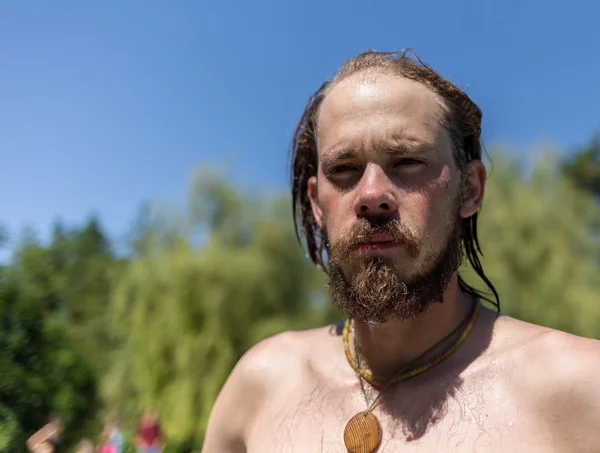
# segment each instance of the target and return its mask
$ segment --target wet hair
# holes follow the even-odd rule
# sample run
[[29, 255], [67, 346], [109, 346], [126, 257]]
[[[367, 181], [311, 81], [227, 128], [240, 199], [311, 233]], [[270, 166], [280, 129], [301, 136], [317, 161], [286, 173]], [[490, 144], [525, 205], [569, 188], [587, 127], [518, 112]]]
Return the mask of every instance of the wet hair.
[[[294, 223], [297, 237], [301, 244], [304, 240], [310, 259], [327, 273], [327, 268], [324, 256], [326, 241], [325, 234], [317, 224], [312, 211], [308, 193], [308, 179], [317, 175], [318, 161], [316, 133], [318, 116], [321, 104], [331, 88], [344, 79], [359, 72], [366, 75], [389, 74], [398, 75], [421, 83], [427, 87], [441, 99], [444, 126], [447, 130], [454, 147], [454, 160], [459, 172], [463, 175], [468, 163], [482, 158], [481, 130], [482, 112], [466, 93], [425, 64], [412, 49], [395, 52], [378, 52], [370, 50], [356, 56], [343, 63], [331, 80], [325, 81], [309, 100], [294, 133], [290, 155], [291, 167], [292, 203]], [[479, 290], [467, 284], [459, 274], [459, 285], [462, 291], [469, 295], [489, 301], [500, 311], [500, 299], [495, 287], [485, 273], [480, 260], [482, 253], [477, 233], [477, 224], [478, 212], [471, 216], [461, 220], [462, 245], [464, 253], [473, 269], [483, 281], [494, 296], [494, 300], [489, 298]]]

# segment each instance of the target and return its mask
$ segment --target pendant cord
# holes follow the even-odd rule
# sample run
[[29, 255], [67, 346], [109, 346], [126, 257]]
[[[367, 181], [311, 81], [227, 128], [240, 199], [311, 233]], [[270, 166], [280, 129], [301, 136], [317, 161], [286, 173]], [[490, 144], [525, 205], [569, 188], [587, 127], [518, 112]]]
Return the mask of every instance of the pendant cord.
[[[398, 372], [382, 387], [374, 401], [369, 405], [363, 383], [364, 378], [360, 372], [360, 358], [355, 333], [353, 340], [355, 352], [357, 367], [356, 371], [358, 375], [361, 387], [367, 406], [365, 414], [374, 410], [384, 391], [392, 384], [413, 377], [426, 371], [432, 368], [450, 355], [459, 347], [469, 334], [474, 324], [479, 312], [479, 302], [475, 299], [470, 314], [451, 332], [420, 355], [411, 361]], [[461, 330], [463, 331], [456, 342], [442, 354], [428, 364], [414, 370], [415, 374], [410, 373], [402, 379], [397, 378], [407, 371], [412, 365], [420, 360], [438, 347]]]
[[[365, 415], [370, 409], [369, 400], [366, 393], [364, 383], [362, 378], [359, 372], [356, 373], [358, 377], [361, 389], [367, 408], [365, 411]], [[352, 330], [353, 336], [353, 343], [355, 355], [357, 362], [358, 367], [360, 370], [360, 357], [357, 344], [355, 332], [353, 326]]]

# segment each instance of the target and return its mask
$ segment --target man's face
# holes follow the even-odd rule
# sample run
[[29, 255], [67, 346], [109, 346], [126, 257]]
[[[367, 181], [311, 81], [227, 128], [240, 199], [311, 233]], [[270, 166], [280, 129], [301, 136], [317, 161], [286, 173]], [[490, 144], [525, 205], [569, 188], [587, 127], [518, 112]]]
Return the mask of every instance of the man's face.
[[[479, 205], [463, 207], [464, 195], [481, 195], [471, 190], [463, 191], [462, 180], [454, 162], [452, 143], [443, 125], [441, 102], [433, 92], [420, 83], [399, 76], [381, 74], [376, 76], [359, 73], [346, 78], [333, 87], [322, 103], [317, 121], [318, 175], [309, 181], [309, 194], [316, 220], [328, 237], [329, 271], [332, 301], [354, 318], [366, 321], [384, 321], [394, 316], [403, 318], [413, 316], [423, 311], [432, 299], [440, 299], [449, 279], [460, 263], [460, 217], [473, 214]], [[469, 187], [471, 178], [464, 179]]]

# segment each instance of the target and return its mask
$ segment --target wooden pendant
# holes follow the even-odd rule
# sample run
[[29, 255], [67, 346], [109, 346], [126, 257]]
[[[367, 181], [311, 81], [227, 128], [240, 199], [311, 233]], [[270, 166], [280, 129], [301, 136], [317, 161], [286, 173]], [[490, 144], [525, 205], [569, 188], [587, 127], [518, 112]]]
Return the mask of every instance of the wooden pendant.
[[379, 447], [382, 437], [382, 430], [379, 420], [369, 411], [361, 411], [352, 417], [347, 424], [344, 431], [344, 443], [349, 453], [373, 453]]

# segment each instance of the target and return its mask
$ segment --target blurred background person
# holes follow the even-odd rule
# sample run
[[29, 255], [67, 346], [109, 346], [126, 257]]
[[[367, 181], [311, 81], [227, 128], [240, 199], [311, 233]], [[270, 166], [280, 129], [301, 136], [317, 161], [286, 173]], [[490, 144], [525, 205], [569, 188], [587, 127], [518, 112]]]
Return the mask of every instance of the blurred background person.
[[53, 413], [49, 418], [48, 423], [30, 437], [26, 443], [30, 452], [35, 453], [58, 453], [60, 441], [62, 437], [63, 423], [61, 417]]
[[100, 436], [100, 440], [98, 446], [96, 450], [97, 453], [117, 453], [117, 450], [114, 444], [111, 443], [110, 438], [110, 433], [108, 429], [104, 429]]
[[75, 453], [94, 453], [94, 445], [92, 441], [88, 439], [82, 439], [77, 445], [75, 451]]
[[124, 438], [122, 433], [120, 427], [121, 422], [119, 417], [114, 417], [108, 424], [106, 428], [107, 429], [108, 437], [109, 442], [115, 447], [115, 453], [124, 453]]
[[159, 453], [163, 451], [163, 440], [158, 415], [155, 409], [148, 409], [139, 421], [136, 430], [136, 446], [138, 453]]

